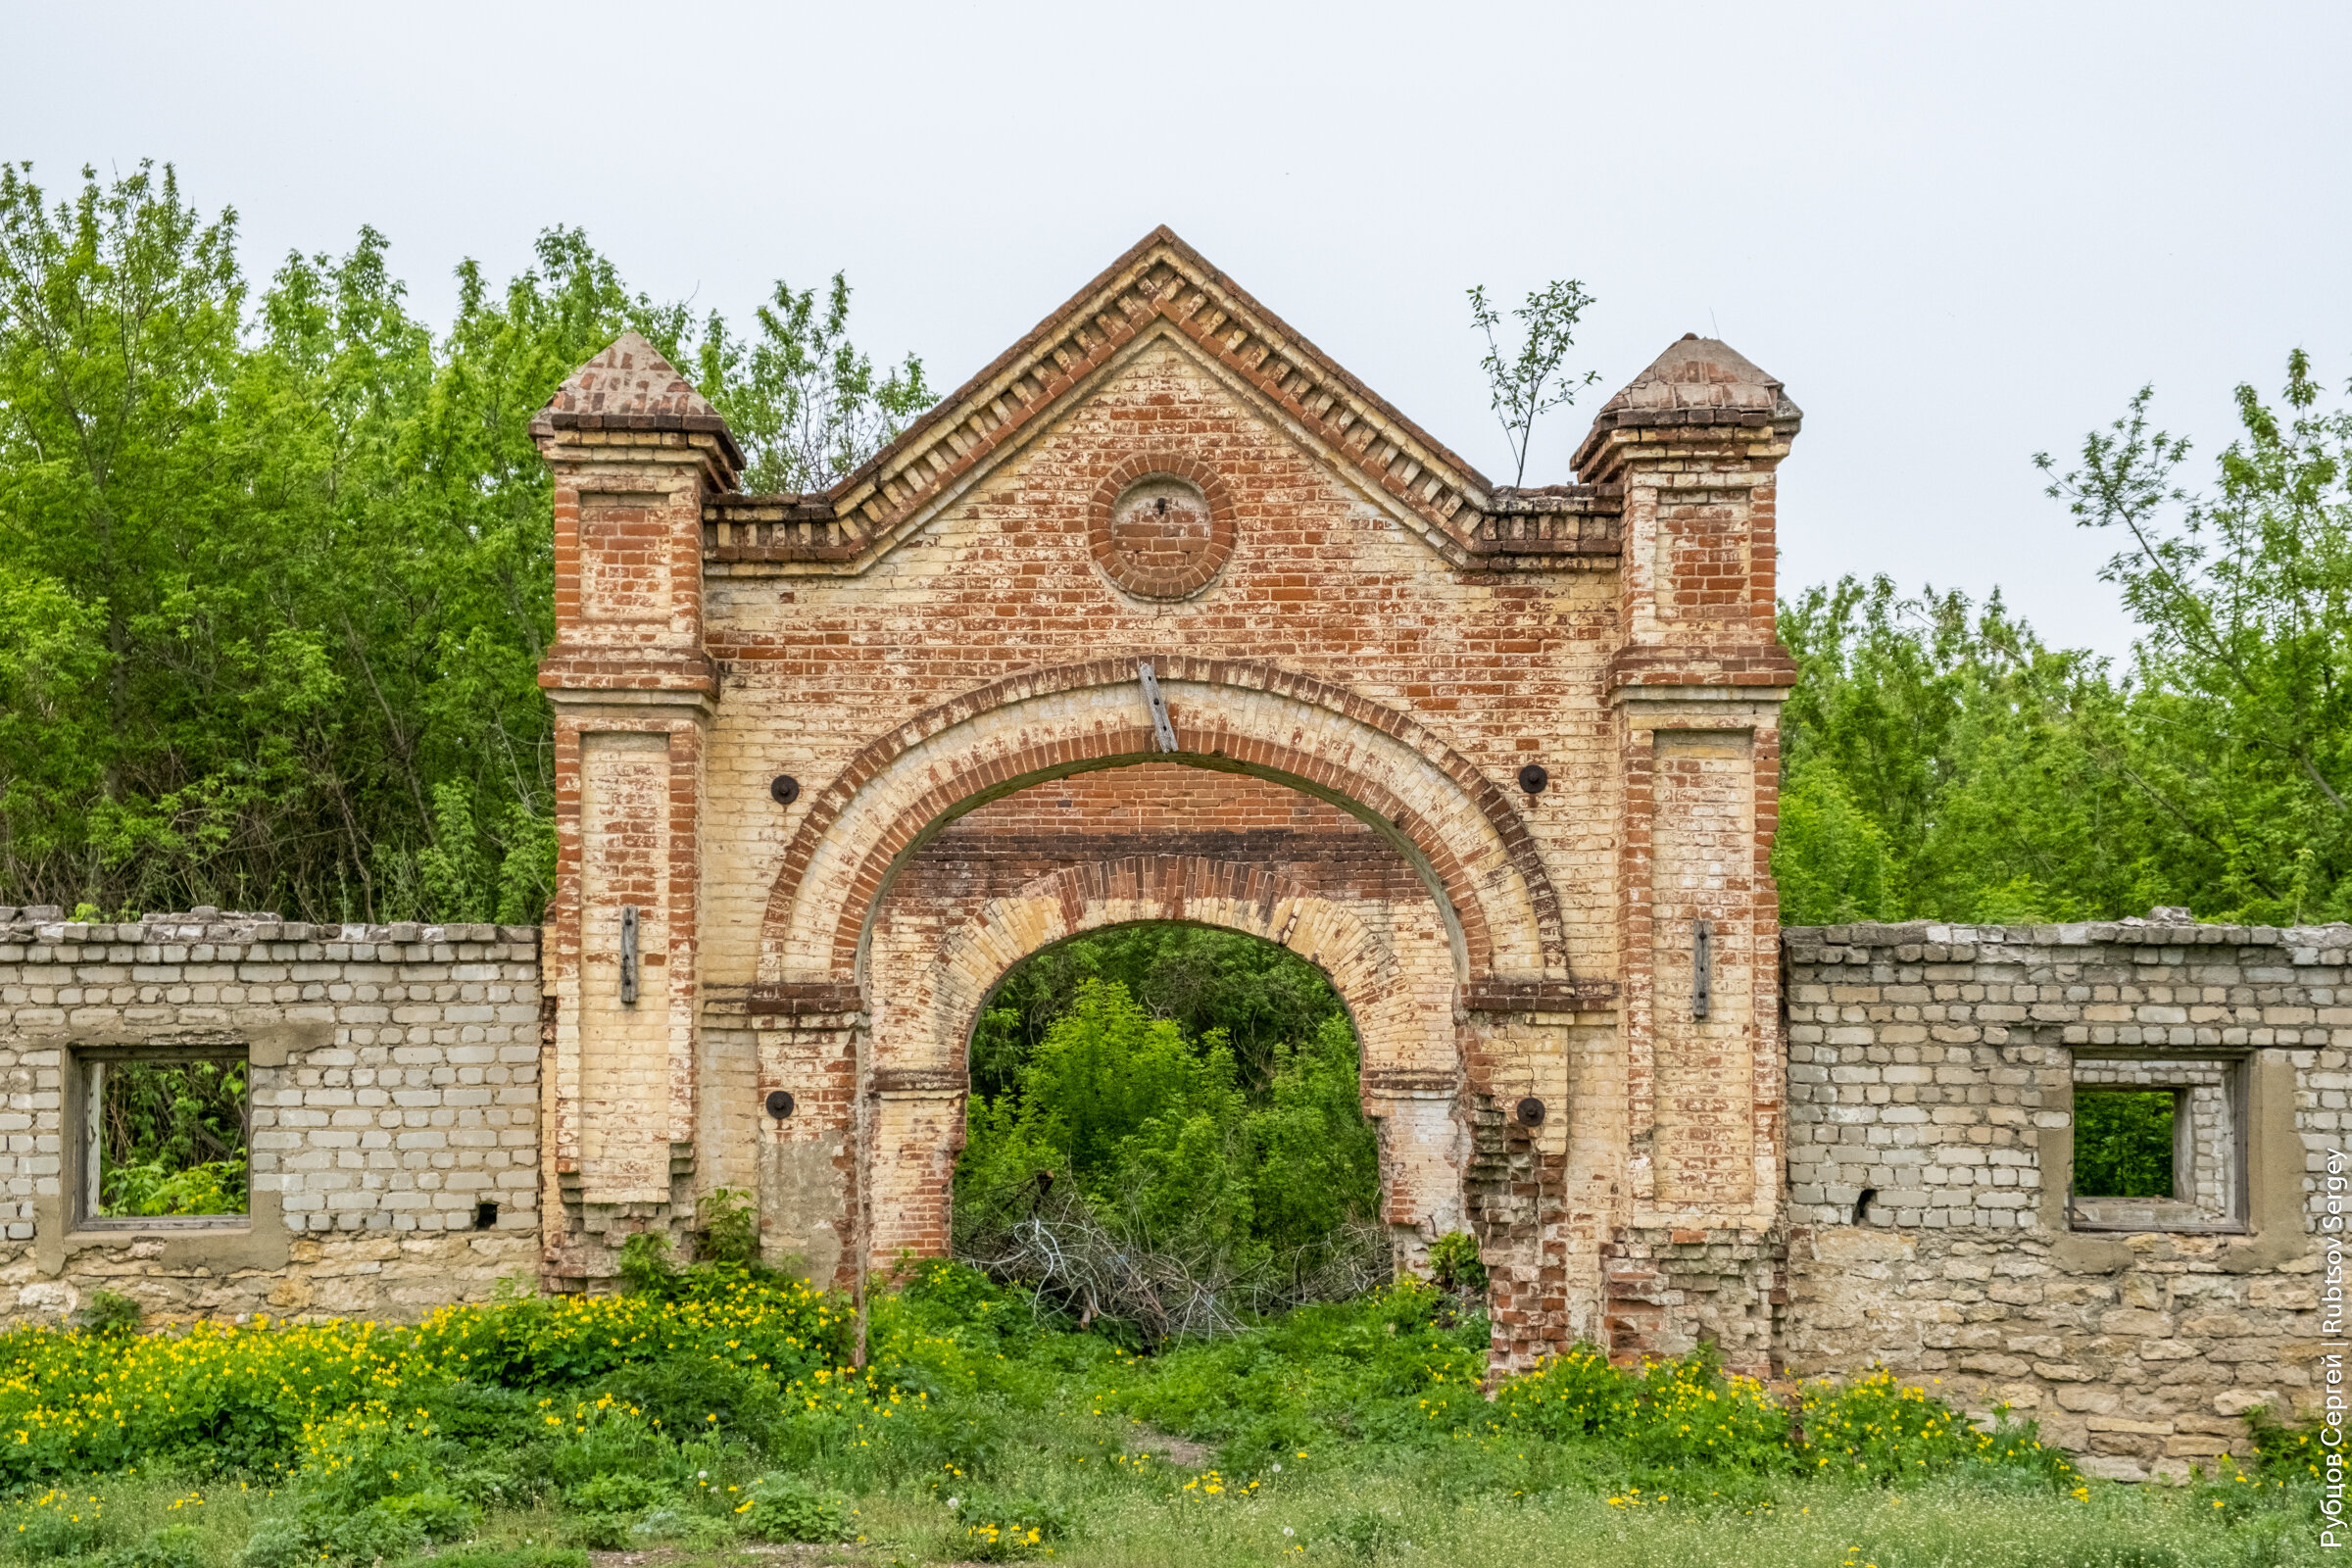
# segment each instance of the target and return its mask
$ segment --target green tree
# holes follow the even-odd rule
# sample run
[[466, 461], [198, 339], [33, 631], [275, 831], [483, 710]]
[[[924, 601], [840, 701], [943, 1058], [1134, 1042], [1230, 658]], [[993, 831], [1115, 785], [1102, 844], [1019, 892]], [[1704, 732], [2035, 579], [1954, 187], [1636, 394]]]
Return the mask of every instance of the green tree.
[[1773, 859], [1784, 922], [1794, 926], [1890, 919], [1898, 908], [1892, 853], [1880, 826], [1855, 806], [1834, 764], [1822, 763], [1807, 769], [1793, 788], [1783, 791]]
[[1507, 353], [1497, 335], [1506, 315], [1489, 302], [1483, 283], [1468, 290], [1474, 328], [1484, 335], [1489, 349], [1481, 364], [1489, 379], [1492, 407], [1503, 428], [1515, 462], [1513, 485], [1523, 484], [1534, 424], [1544, 412], [1572, 403], [1578, 391], [1597, 381], [1597, 370], [1579, 377], [1561, 373], [1582, 312], [1594, 303], [1578, 280], [1554, 280], [1507, 313], [1521, 323], [1519, 347]]
[[1358, 1040], [1344, 1015], [1326, 1017], [1310, 1037], [1279, 1047], [1264, 1102], [1251, 1112], [1250, 1130], [1256, 1159], [1251, 1212], [1258, 1232], [1277, 1250], [1305, 1249], [1348, 1222], [1369, 1220], [1378, 1212], [1378, 1144], [1361, 1110]]
[[[972, 1100], [956, 1183], [956, 1231], [959, 1250], [1072, 1295], [1085, 1308], [1133, 1312], [1162, 1331], [1194, 1309], [1170, 1310], [1168, 1300], [1294, 1293], [1333, 1257], [1360, 1258], [1378, 1206], [1378, 1143], [1361, 1110], [1357, 1038], [1336, 1007], [1302, 1037], [1270, 1045], [1263, 1088], [1250, 1089], [1222, 1027], [1192, 1034], [1172, 1017], [1154, 1017], [1120, 981], [1085, 973], [1076, 978], [1034, 1051], [1000, 1065], [1008, 1087]], [[1145, 933], [1197, 936], [1179, 927], [1143, 927]], [[1132, 942], [1112, 961], [1139, 957]], [[1052, 1240], [1033, 1227], [1043, 1214]]]
[[2173, 1197], [2175, 1190], [2174, 1150], [2178, 1100], [2172, 1091], [2079, 1091], [2075, 1102], [2074, 1191], [2085, 1197]]
[[1849, 577], [1832, 588], [1814, 587], [1781, 608], [1780, 634], [1798, 662], [1801, 677], [1783, 714], [1784, 807], [1773, 858], [1788, 924], [1917, 918], [2016, 922], [2138, 913], [2173, 890], [2154, 857], [2149, 806], [2104, 760], [2122, 715], [2104, 664], [2087, 655], [2049, 650], [1995, 598], [1980, 610], [1955, 592], [1904, 598], [1883, 577], [1867, 585]]
[[844, 273], [830, 279], [821, 314], [812, 288], [796, 292], [781, 280], [757, 314], [758, 331], [748, 338], [736, 335], [715, 312], [707, 318], [698, 341], [688, 343], [680, 321], [649, 323], [649, 338], [686, 356], [675, 363], [696, 367], [697, 378], [747, 455], [746, 489], [764, 492], [805, 493], [825, 489], [889, 443], [937, 399], [914, 354], [879, 377], [869, 356], [856, 349], [847, 334], [851, 290]]
[[1279, 946], [1235, 932], [1165, 922], [1150, 922], [1096, 932], [1037, 954], [1004, 977], [978, 1022], [971, 1051], [974, 1091], [991, 1096], [1009, 1090], [1054, 1021], [1071, 1009], [1082, 986], [1091, 981], [1116, 982], [1152, 1015], [1172, 1020], [1188, 1038], [1220, 1030], [1233, 1051], [1245, 1090], [1260, 1096], [1270, 1087], [1276, 1049], [1284, 1043], [1308, 1040], [1335, 1017], [1345, 1023], [1344, 1005], [1319, 967]]
[[[12, 746], [0, 776], [10, 858], [39, 884], [78, 895], [97, 888], [105, 858], [152, 843], [168, 856], [189, 841], [225, 836], [228, 802], [266, 787], [286, 760], [241, 745], [239, 710], [251, 695], [298, 710], [322, 696], [303, 675], [272, 683], [261, 669], [267, 648], [244, 627], [244, 594], [220, 578], [223, 503], [251, 485], [257, 463], [230, 400], [244, 289], [235, 269], [233, 212], [208, 223], [180, 198], [173, 176], [144, 167], [105, 188], [88, 172], [77, 198], [48, 211], [26, 166], [0, 168], [0, 590], [11, 616], [4, 636]], [[300, 665], [310, 650], [284, 650]]]
[[2125, 543], [2104, 568], [2139, 627], [2129, 726], [2110, 751], [2112, 763], [2164, 816], [2167, 847], [2199, 912], [2274, 920], [2340, 918], [2352, 910], [2345, 875], [2352, 862], [2352, 410], [2324, 408], [2307, 355], [2289, 355], [2280, 412], [2246, 384], [2234, 392], [2241, 434], [2221, 456], [2213, 488], [2193, 491], [2179, 479], [2190, 445], [2149, 425], [2153, 389], [2143, 388], [2113, 426], [2085, 437], [2077, 466], [2062, 473], [2047, 453], [2035, 459], [2080, 525], [2117, 532]]
[[318, 919], [538, 919], [553, 881], [552, 721], [534, 675], [554, 628], [548, 481], [527, 426], [555, 384], [629, 325], [707, 375], [712, 400], [745, 422], [755, 472], [820, 481], [863, 459], [928, 397], [915, 360], [881, 377], [846, 339], [848, 285], [837, 278], [827, 308], [783, 288], [748, 348], [711, 316], [695, 338], [685, 310], [633, 294], [576, 228], [542, 233], [533, 269], [496, 288], [470, 261], [460, 268], [457, 317], [439, 339], [412, 316], [382, 235], [365, 228], [345, 255], [288, 255], [255, 302], [236, 264], [234, 213], [208, 220], [183, 200], [169, 167], [103, 182], [86, 170], [77, 193], [52, 206], [23, 165], [0, 169], [0, 901], [132, 910], [214, 903]]
[[1221, 1034], [1213, 1033], [1195, 1046], [1172, 1020], [1151, 1018], [1119, 983], [1090, 980], [1082, 985], [1071, 1010], [1056, 1019], [1021, 1076], [1019, 1102], [1022, 1123], [1035, 1131], [1037, 1144], [1053, 1151], [1061, 1169], [1088, 1183], [1100, 1182], [1117, 1167], [1123, 1150], [1157, 1126], [1162, 1135], [1197, 1116], [1216, 1125], [1236, 1119], [1243, 1108], [1232, 1053]]

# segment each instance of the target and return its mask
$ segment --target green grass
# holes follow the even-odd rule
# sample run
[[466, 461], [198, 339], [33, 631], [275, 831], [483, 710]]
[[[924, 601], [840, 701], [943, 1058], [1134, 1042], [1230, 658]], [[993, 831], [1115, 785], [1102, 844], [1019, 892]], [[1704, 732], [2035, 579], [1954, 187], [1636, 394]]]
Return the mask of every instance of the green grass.
[[[2266, 1472], [2229, 1470], [2187, 1488], [2126, 1488], [2085, 1481], [2024, 1426], [1982, 1427], [1888, 1379], [1807, 1392], [1801, 1408], [1695, 1359], [1629, 1375], [1577, 1355], [1482, 1396], [1484, 1319], [1423, 1289], [1303, 1311], [1245, 1334], [1144, 1356], [958, 1270], [940, 1268], [876, 1306], [872, 1377], [845, 1374], [837, 1301], [728, 1273], [670, 1284], [671, 1298], [463, 1309], [416, 1330], [260, 1329], [141, 1342], [24, 1332], [0, 1338], [0, 1462], [18, 1466], [0, 1502], [0, 1554], [107, 1568], [297, 1568], [298, 1564], [435, 1562], [442, 1568], [571, 1568], [591, 1549], [637, 1548], [672, 1564], [752, 1564], [757, 1542], [808, 1542], [799, 1560], [875, 1565], [1019, 1559], [1080, 1564], [1469, 1563], [2155, 1568], [2317, 1562], [2316, 1494], [2288, 1438]], [[56, 1463], [34, 1475], [35, 1431]]]
[[[2022, 1494], [1948, 1480], [1893, 1491], [1778, 1482], [1726, 1498], [1697, 1492], [1659, 1494], [1570, 1490], [1523, 1497], [1473, 1491], [1416, 1466], [1347, 1465], [1211, 1498], [1185, 1488], [1199, 1472], [1171, 1470], [1151, 1480], [1077, 1474], [1071, 1453], [1050, 1447], [1013, 1456], [996, 1471], [998, 1486], [1058, 1501], [1080, 1521], [1045, 1561], [1116, 1568], [1155, 1565], [1314, 1563], [1642, 1565], [1742, 1564], [1762, 1568], [1874, 1563], [1884, 1568], [2188, 1568], [2209, 1564], [2291, 1564], [2321, 1561], [2308, 1524], [2292, 1510], [2272, 1509], [2225, 1526], [2193, 1491], [2090, 1486], [2087, 1498]], [[103, 1496], [110, 1539], [127, 1543], [193, 1520], [202, 1539], [201, 1564], [234, 1564], [263, 1520], [284, 1500], [197, 1476], [104, 1479], [79, 1494]], [[901, 1486], [858, 1499], [849, 1525], [865, 1542], [813, 1554], [809, 1561], [952, 1563], [973, 1556], [968, 1532], [929, 1488]], [[472, 1542], [437, 1548], [441, 1568], [557, 1568], [530, 1559], [578, 1546], [578, 1518], [556, 1504], [485, 1515]], [[749, 1563], [741, 1544], [694, 1545], [675, 1538], [664, 1546], [682, 1564]]]

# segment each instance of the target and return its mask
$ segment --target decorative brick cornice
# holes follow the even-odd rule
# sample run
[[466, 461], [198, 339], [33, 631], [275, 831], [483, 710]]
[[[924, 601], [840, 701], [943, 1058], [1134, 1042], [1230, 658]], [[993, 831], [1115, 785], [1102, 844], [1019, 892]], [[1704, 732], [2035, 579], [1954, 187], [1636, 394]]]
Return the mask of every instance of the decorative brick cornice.
[[560, 651], [549, 654], [540, 666], [536, 683], [551, 692], [670, 692], [714, 695], [717, 689], [716, 668], [710, 658], [704, 654], [634, 653], [566, 653]]
[[1457, 1071], [1436, 1071], [1396, 1068], [1367, 1067], [1359, 1074], [1359, 1088], [1366, 1098], [1440, 1096], [1450, 1097], [1461, 1090], [1461, 1074]]
[[1762, 643], [1744, 647], [1724, 648], [1638, 645], [1622, 648], [1611, 658], [1607, 681], [1613, 693], [1654, 689], [1667, 696], [1679, 689], [1709, 687], [1779, 689], [1794, 687], [1798, 672], [1792, 657], [1776, 643]]
[[951, 1068], [884, 1068], [873, 1072], [868, 1083], [868, 1093], [875, 1096], [907, 1095], [928, 1097], [964, 1094], [969, 1088], [968, 1073]]

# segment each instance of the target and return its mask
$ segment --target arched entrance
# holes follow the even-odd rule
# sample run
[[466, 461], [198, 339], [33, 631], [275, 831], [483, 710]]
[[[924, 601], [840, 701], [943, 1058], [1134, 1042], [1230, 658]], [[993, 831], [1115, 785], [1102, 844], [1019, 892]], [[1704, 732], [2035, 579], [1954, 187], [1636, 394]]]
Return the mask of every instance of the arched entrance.
[[[1313, 959], [1328, 973], [1361, 1027], [1365, 1109], [1382, 1130], [1385, 1217], [1406, 1254], [1465, 1221], [1469, 1085], [1458, 1005], [1472, 981], [1565, 982], [1555, 893], [1511, 806], [1470, 763], [1406, 715], [1264, 664], [1166, 657], [1041, 670], [939, 705], [865, 748], [801, 820], [768, 905], [754, 1005], [853, 1005], [864, 1017], [857, 1054], [865, 1184], [858, 1212], [869, 1265], [945, 1251], [966, 1085], [963, 1053], [979, 1002], [1020, 958], [1085, 930], [1141, 919], [1173, 919], [1259, 935]], [[1023, 875], [946, 891], [938, 886], [1004, 845]], [[1127, 814], [1113, 833], [1054, 830], [1056, 812], [1082, 817], [1106, 801]], [[1158, 733], [1139, 665], [1149, 662], [1171, 734]], [[1283, 818], [1250, 833], [1213, 824]]]
[[941, 941], [918, 976], [892, 952], [884, 960], [885, 982], [906, 981], [903, 1002], [877, 1004], [869, 1055], [874, 1096], [871, 1257], [879, 1263], [906, 1251], [929, 1256], [945, 1250], [952, 1224], [948, 1204], [968, 1089], [965, 1054], [979, 1010], [998, 983], [1021, 961], [1077, 935], [1134, 922], [1172, 921], [1234, 931], [1274, 943], [1317, 964], [1357, 1025], [1363, 1108], [1381, 1132], [1383, 1217], [1408, 1260], [1429, 1239], [1465, 1226], [1464, 1179], [1470, 1141], [1459, 1106], [1463, 1079], [1444, 953], [1428, 923], [1401, 922], [1404, 958], [1342, 898], [1325, 897], [1295, 877], [1251, 863], [1182, 855], [1141, 855], [1070, 864], [1042, 873], [1011, 895], [990, 898]]
[[1795, 671], [1774, 639], [1776, 472], [1799, 420], [1778, 382], [1720, 342], [1685, 337], [1602, 408], [1576, 457], [1577, 484], [1496, 486], [1327, 358], [1169, 232], [1156, 230], [861, 468], [818, 496], [742, 495], [742, 459], [717, 413], [642, 338], [626, 335], [564, 384], [533, 427], [553, 472], [558, 631], [540, 677], [554, 704], [559, 874], [546, 948], [543, 1276], [574, 1289], [612, 1276], [617, 1239], [650, 1226], [687, 1233], [712, 1188], [757, 1186], [768, 1248], [828, 1280], [889, 1241], [933, 1238], [960, 1086], [960, 1022], [1003, 965], [1059, 933], [1145, 907], [1313, 946], [1366, 1022], [1367, 1100], [1383, 1102], [1401, 1212], [1435, 1223], [1454, 1195], [1487, 1246], [1498, 1367], [1591, 1337], [1623, 1353], [1683, 1348], [1703, 1331], [1751, 1367], [1769, 1337], [1785, 1105], [1770, 869], [1779, 703]]

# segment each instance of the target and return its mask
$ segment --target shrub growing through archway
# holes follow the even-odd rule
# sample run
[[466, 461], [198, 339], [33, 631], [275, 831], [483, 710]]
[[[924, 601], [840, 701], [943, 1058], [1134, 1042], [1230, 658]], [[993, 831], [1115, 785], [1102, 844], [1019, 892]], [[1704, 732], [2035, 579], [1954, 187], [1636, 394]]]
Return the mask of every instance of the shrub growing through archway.
[[976, 1032], [966, 1148], [956, 1174], [955, 1242], [958, 1255], [1061, 1299], [1086, 1322], [1108, 1317], [1149, 1341], [1238, 1326], [1247, 1316], [1305, 1300], [1351, 1296], [1390, 1276], [1389, 1243], [1379, 1223], [1378, 1145], [1358, 1100], [1359, 1042], [1343, 1006], [1320, 972], [1292, 954], [1251, 937], [1158, 924], [1097, 934], [1040, 955], [1009, 975]]

